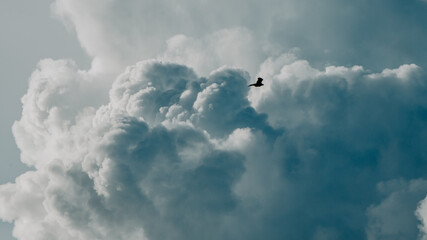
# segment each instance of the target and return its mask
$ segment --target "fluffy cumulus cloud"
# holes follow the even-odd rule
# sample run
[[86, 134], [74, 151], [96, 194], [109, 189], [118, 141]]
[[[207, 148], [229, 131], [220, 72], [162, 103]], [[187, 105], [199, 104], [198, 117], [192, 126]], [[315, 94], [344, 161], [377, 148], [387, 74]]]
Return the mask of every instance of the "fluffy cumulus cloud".
[[[34, 74], [30, 90], [24, 98], [24, 116], [14, 127], [14, 132], [26, 163], [35, 167], [35, 171], [20, 176], [15, 183], [2, 186], [2, 217], [6, 220], [15, 220], [15, 235], [21, 239], [134, 239], [149, 237], [157, 239], [168, 238], [202, 237], [224, 223], [223, 219], [237, 207], [238, 199], [232, 188], [244, 172], [244, 156], [236, 150], [224, 150], [211, 141], [209, 133], [191, 123], [200, 121], [205, 125], [215, 125], [215, 119], [206, 119], [204, 111], [195, 112], [191, 106], [196, 100], [201, 106], [218, 104], [217, 95], [234, 94], [241, 97], [229, 109], [237, 113], [249, 104], [242, 93], [245, 88], [246, 76], [238, 70], [225, 70], [213, 75], [208, 79], [198, 79], [191, 69], [180, 65], [144, 62], [130, 68], [116, 80], [110, 92], [110, 102], [96, 109], [87, 102], [72, 109], [67, 108], [68, 93], [75, 91], [73, 84], [59, 84], [54, 80], [46, 82], [41, 74]], [[60, 61], [47, 65], [41, 64], [42, 72], [54, 72], [58, 66], [68, 67], [71, 63]], [[204, 90], [213, 88], [216, 90], [201, 93], [202, 85]], [[240, 120], [241, 128], [250, 127]], [[26, 111], [35, 103], [39, 106]], [[47, 99], [55, 98], [56, 105]], [[231, 135], [234, 129], [223, 134]], [[231, 122], [237, 117], [230, 115]], [[161, 123], [170, 120], [170, 125]], [[56, 108], [66, 109], [58, 112]]]
[[[0, 219], [14, 223], [14, 236], [19, 239], [321, 239], [426, 239], [427, 149], [427, 78], [422, 53], [427, 45], [421, 39], [427, 33], [420, 23], [425, 17], [422, 1], [411, 1], [398, 9], [398, 1], [376, 1], [368, 6], [361, 2], [346, 6], [333, 0], [322, 3], [289, 1], [228, 1], [187, 1], [179, 3], [152, 1], [77, 1], [57, 0], [53, 6], [54, 13], [75, 31], [82, 46], [94, 59], [90, 70], [82, 70], [71, 60], [41, 60], [30, 79], [29, 88], [23, 99], [22, 118], [12, 126], [16, 142], [21, 151], [21, 160], [33, 168], [11, 183], [0, 185]], [[256, 76], [263, 76], [265, 87], [247, 88]], [[379, 17], [375, 15], [379, 7], [384, 10]], [[407, 11], [414, 10], [412, 18]]]

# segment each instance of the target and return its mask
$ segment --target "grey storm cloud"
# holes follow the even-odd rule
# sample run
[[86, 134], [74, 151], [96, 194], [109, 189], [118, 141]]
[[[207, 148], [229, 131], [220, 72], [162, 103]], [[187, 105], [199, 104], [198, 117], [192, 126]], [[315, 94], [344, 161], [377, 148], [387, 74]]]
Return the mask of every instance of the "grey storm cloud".
[[[13, 131], [23, 162], [33, 168], [11, 183], [0, 185], [0, 219], [14, 223], [13, 235], [19, 239], [317, 239], [427, 239], [427, 186], [426, 182], [427, 158], [427, 78], [425, 71], [426, 4], [422, 1], [360, 1], [350, 4], [335, 0], [317, 1], [272, 0], [268, 1], [186, 1], [179, 3], [160, 1], [81, 1], [56, 0], [52, 6], [53, 12], [77, 37], [80, 43], [92, 59], [90, 70], [82, 70], [71, 60], [41, 60], [30, 78], [28, 91], [22, 99], [22, 118], [14, 124]], [[247, 88], [257, 76], [263, 77], [265, 86], [259, 88]]]

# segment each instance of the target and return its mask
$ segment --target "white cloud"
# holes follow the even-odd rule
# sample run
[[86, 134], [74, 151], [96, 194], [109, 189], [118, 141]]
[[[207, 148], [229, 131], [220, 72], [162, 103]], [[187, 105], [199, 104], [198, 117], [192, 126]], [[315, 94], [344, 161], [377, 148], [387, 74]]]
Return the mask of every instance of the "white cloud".
[[[348, 109], [344, 102], [342, 106], [349, 110], [350, 117], [358, 118], [359, 114], [372, 113], [372, 116], [377, 116], [376, 107], [369, 104], [373, 97], [394, 100], [391, 94], [395, 94], [403, 86], [411, 88], [411, 90], [399, 92], [405, 104], [417, 104], [421, 96], [411, 93], [418, 87], [422, 87], [421, 69], [416, 64], [403, 65], [396, 69], [386, 69], [380, 73], [370, 73], [360, 66], [346, 67], [328, 66], [323, 72], [313, 68], [307, 61], [299, 60], [283, 66], [276, 64], [290, 57], [286, 55], [275, 60], [269, 59], [263, 63], [259, 75], [265, 76], [265, 87], [260, 90], [256, 89], [249, 92], [249, 99], [258, 111], [267, 113], [271, 124], [276, 127], [294, 127], [305, 124], [307, 120], [312, 124], [322, 124], [322, 122], [328, 122], [338, 115], [336, 111], [341, 111], [341, 106], [336, 102], [351, 101], [359, 96], [360, 106]], [[405, 86], [403, 80], [411, 82]], [[358, 94], [364, 95], [365, 99], [361, 98]], [[406, 106], [396, 106], [392, 106], [405, 108]], [[324, 115], [326, 113], [333, 115]]]
[[56, 149], [68, 149], [71, 155], [76, 144], [78, 145], [79, 139], [70, 138], [69, 132], [76, 121], [86, 121], [85, 114], [94, 111], [94, 107], [100, 106], [108, 97], [106, 93], [107, 89], [101, 75], [93, 75], [84, 71], [80, 71], [72, 61], [66, 60], [55, 61], [48, 59], [40, 61], [38, 68], [31, 76], [29, 89], [26, 95], [22, 99], [23, 105], [22, 120], [14, 124], [13, 129], [17, 144], [21, 151], [21, 158], [23, 162], [31, 166], [35, 166], [46, 163], [46, 158], [50, 158], [52, 154], [60, 154], [61, 158], [63, 154], [54, 150]]
[[[198, 128], [171, 124], [168, 130], [160, 125], [164, 118], [160, 112], [160, 108], [180, 105], [185, 111], [193, 111], [180, 96], [194, 84], [203, 84], [192, 71], [184, 66], [151, 62], [144, 62], [130, 68], [118, 78], [110, 92], [110, 103], [99, 108], [96, 112], [86, 110], [91, 104], [81, 95], [81, 99], [69, 98], [69, 94], [80, 94], [89, 89], [75, 89], [75, 82], [85, 84], [81, 77], [69, 68], [69, 61], [41, 62], [41, 70], [36, 71], [31, 80], [30, 88], [24, 100], [24, 116], [15, 126], [15, 135], [27, 163], [36, 167], [36, 172], [21, 176], [16, 183], [1, 186], [2, 218], [9, 221], [14, 220], [16, 225], [14, 235], [22, 239], [86, 239], [127, 239], [131, 236], [148, 234], [153, 237], [169, 236], [186, 237], [185, 233], [195, 225], [200, 225], [194, 236], [199, 236], [212, 227], [234, 209], [237, 202], [231, 188], [243, 171], [243, 157], [232, 151], [219, 150]], [[188, 227], [180, 226], [178, 222], [169, 222], [176, 217], [184, 217], [189, 207], [195, 208], [193, 217], [183, 222]], [[46, 179], [36, 185], [37, 189], [31, 186], [26, 191], [24, 187], [34, 181], [26, 175]], [[206, 84], [212, 84], [222, 73], [217, 73]], [[240, 72], [228, 72], [228, 77], [238, 77]], [[37, 234], [24, 230], [34, 227]], [[57, 69], [64, 69], [59, 75], [55, 75]], [[164, 233], [165, 228], [170, 228], [171, 233]], [[234, 110], [239, 110], [240, 106], [236, 105]], [[94, 94], [99, 89], [91, 89]], [[41, 143], [35, 146], [28, 143]], [[239, 84], [247, 85], [245, 80]], [[33, 190], [38, 193], [31, 196]], [[65, 81], [68, 76], [75, 76]], [[33, 103], [40, 103], [35, 108]], [[198, 152], [199, 147], [205, 150]], [[86, 103], [79, 106], [80, 101]], [[54, 114], [52, 109], [58, 109]]]
[[[176, 51], [191, 53], [207, 46], [206, 53], [214, 53], [213, 59], [203, 59], [202, 63], [213, 64], [217, 61], [216, 57], [226, 61], [219, 64], [236, 63], [235, 59], [239, 58], [244, 63], [256, 61], [260, 59], [244, 59], [240, 55], [256, 57], [259, 52], [259, 46], [253, 46], [252, 50], [246, 47], [254, 41], [261, 41], [265, 39], [263, 35], [256, 36], [256, 40], [251, 36], [247, 29], [264, 30], [266, 21], [274, 17], [266, 14], [262, 18], [258, 18], [259, 11], [282, 14], [288, 12], [273, 8], [272, 5], [254, 1], [249, 4], [245, 1], [238, 1], [231, 3], [227, 1], [217, 2], [204, 2], [194, 1], [180, 2], [136, 1], [132, 0], [120, 1], [79, 1], [57, 0], [52, 6], [53, 11], [57, 17], [64, 21], [68, 27], [74, 29], [80, 42], [85, 50], [94, 58], [93, 67], [95, 71], [111, 71], [120, 72], [124, 67], [137, 61], [155, 57], [166, 49], [168, 57], [183, 58], [197, 64], [190, 56], [176, 56]], [[211, 36], [201, 41], [193, 40], [191, 36], [201, 37], [205, 35]], [[283, 6], [285, 2], [275, 0], [270, 2], [276, 6]], [[190, 35], [185, 41], [178, 34]], [[198, 62], [199, 67], [206, 71], [207, 66], [203, 66]], [[201, 57], [200, 52], [193, 57]], [[206, 58], [210, 56], [208, 54], [202, 57]], [[165, 44], [168, 39], [168, 46]]]
[[[129, 64], [161, 55], [166, 51], [168, 56], [193, 66], [190, 62], [203, 71], [213, 64], [235, 64], [253, 67], [253, 63], [261, 62], [263, 56], [277, 56], [296, 47], [300, 48], [302, 57], [309, 60], [316, 66], [328, 64], [341, 65], [364, 65], [376, 71], [406, 63], [414, 63], [425, 68], [423, 50], [427, 50], [427, 44], [423, 40], [427, 35], [427, 31], [423, 26], [426, 19], [424, 9], [419, 7], [417, 2], [411, 2], [405, 5], [407, 11], [402, 11], [401, 3], [383, 0], [368, 4], [361, 2], [345, 4], [337, 0], [330, 0], [321, 3], [311, 0], [303, 3], [293, 0], [245, 1], [199, 1], [191, 0], [183, 2], [167, 1], [143, 1], [133, 0], [115, 1], [101, 1], [97, 0], [83, 1], [56, 0], [52, 7], [54, 14], [76, 32], [78, 38], [84, 49], [94, 58], [92, 70], [119, 73]], [[177, 52], [185, 53], [177, 57]], [[251, 73], [257, 70], [248, 69]], [[380, 15], [376, 9], [381, 9]]]
[[[24, 97], [22, 118], [14, 124], [13, 131], [24, 162], [35, 169], [17, 178], [16, 182], [0, 186], [0, 218], [14, 223], [14, 235], [19, 239], [347, 239], [410, 238], [417, 235], [415, 209], [426, 193], [425, 185], [427, 129], [425, 125], [427, 108], [423, 50], [427, 45], [420, 39], [427, 34], [414, 19], [425, 19], [418, 13], [411, 19], [394, 4], [383, 0], [366, 6], [362, 3], [344, 4], [334, 0], [319, 3], [294, 1], [188, 1], [180, 3], [152, 1], [80, 1], [56, 0], [53, 6], [54, 13], [74, 30], [82, 46], [93, 59], [92, 69], [82, 71], [70, 60], [42, 60], [31, 77], [28, 92]], [[263, 88], [248, 88], [256, 73], [265, 79]], [[424, 201], [418, 209], [419, 220], [424, 221]], [[390, 24], [392, 14], [402, 24]], [[400, 217], [390, 218], [389, 212], [394, 212]], [[378, 17], [377, 7], [383, 10]], [[382, 31], [385, 25], [390, 31]], [[408, 46], [417, 46], [416, 51]]]
[[224, 29], [213, 33], [206, 36], [202, 39], [195, 39], [182, 35], [177, 35], [167, 40], [167, 49], [161, 59], [165, 59], [170, 61], [177, 62], [187, 65], [195, 69], [198, 74], [207, 75], [213, 70], [224, 65], [237, 67], [250, 70], [255, 74], [264, 55], [261, 48], [261, 44], [257, 38], [249, 29], [243, 28], [233, 28], [231, 29]]
[[426, 199], [423, 199], [419, 204], [416, 213], [418, 218], [421, 222], [422, 223], [418, 225], [419, 228], [421, 233], [420, 234], [422, 240], [423, 240], [427, 239], [427, 231], [426, 226], [427, 228], [427, 221], [426, 223], [427, 218], [426, 205]]
[[[293, 60], [288, 56], [277, 59], [286, 63], [283, 67], [270, 58], [260, 69], [268, 69], [271, 79], [265, 79], [265, 88], [248, 90], [247, 84], [250, 80], [247, 73], [239, 69], [219, 68], [206, 78], [199, 78], [190, 68], [176, 64], [145, 61], [129, 67], [112, 85], [109, 102], [99, 107], [99, 100], [89, 98], [98, 90], [96, 80], [90, 80], [90, 74], [76, 69], [71, 62], [45, 60], [31, 77], [30, 88], [24, 100], [23, 117], [14, 126], [15, 135], [25, 161], [36, 169], [19, 177], [15, 183], [0, 186], [1, 218], [15, 223], [14, 235], [20, 239], [124, 239], [133, 238], [164, 239], [257, 238], [262, 235], [271, 239], [290, 237], [321, 239], [327, 237], [359, 239], [368, 228], [368, 236], [380, 236], [376, 233], [400, 222], [377, 224], [390, 208], [398, 208], [412, 223], [416, 222], [414, 212], [419, 197], [425, 195], [423, 179], [410, 184], [418, 187], [408, 202], [404, 197], [395, 202], [393, 193], [376, 206], [376, 184], [389, 179], [407, 178], [420, 179], [426, 166], [410, 159], [422, 159], [425, 128], [421, 121], [425, 107], [422, 75], [418, 67], [409, 65], [374, 75], [357, 66], [349, 68], [339, 66], [316, 70], [307, 61]], [[412, 224], [404, 228], [404, 236], [417, 235], [416, 227]], [[249, 99], [258, 94], [256, 109], [252, 108], [247, 96], [249, 90]], [[364, 220], [365, 210], [373, 217], [371, 222]], [[396, 237], [396, 231], [381, 236]], [[412, 142], [410, 148], [404, 142]], [[348, 223], [348, 216], [354, 219]]]

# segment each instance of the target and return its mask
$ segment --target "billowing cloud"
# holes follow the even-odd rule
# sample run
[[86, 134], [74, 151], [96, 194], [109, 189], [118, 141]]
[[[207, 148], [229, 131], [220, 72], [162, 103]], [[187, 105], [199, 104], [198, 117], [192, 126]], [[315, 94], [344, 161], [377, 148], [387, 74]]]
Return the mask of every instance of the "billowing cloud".
[[[261, 68], [268, 70], [265, 88], [251, 89], [246, 86], [251, 81], [246, 71], [230, 68], [219, 68], [206, 78], [197, 76], [191, 69], [183, 65], [146, 60], [129, 67], [115, 81], [110, 92], [109, 101], [101, 106], [95, 99], [85, 98], [95, 93], [97, 82], [85, 77], [89, 75], [74, 68], [73, 62], [44, 60], [33, 75], [24, 101], [23, 118], [14, 125], [14, 133], [26, 163], [35, 169], [17, 178], [16, 182], [0, 186], [0, 216], [5, 220], [15, 222], [14, 235], [20, 239], [234, 239], [266, 237], [270, 239], [362, 239], [395, 239], [418, 235], [415, 209], [427, 191], [424, 176], [426, 169], [424, 143], [426, 142], [425, 111], [427, 104], [425, 96], [425, 76], [417, 65], [408, 65], [374, 74], [358, 66], [349, 68], [332, 66], [322, 70], [312, 68], [308, 62], [287, 55], [266, 61]], [[389, 218], [390, 212], [397, 214], [395, 219]]]
[[[10, 183], [0, 186], [0, 219], [14, 223], [14, 236], [20, 239], [354, 239], [404, 239], [425, 238], [427, 180], [426, 176], [427, 108], [424, 39], [427, 33], [422, 24], [426, 17], [420, 1], [409, 1], [405, 6], [409, 11], [403, 11], [397, 1], [346, 4], [333, 0], [318, 3], [314, 1], [240, 1], [226, 2], [187, 1], [180, 3], [149, 1], [78, 1], [56, 0], [52, 7], [55, 14], [75, 31], [82, 46], [93, 59], [91, 70], [82, 70], [71, 60], [42, 60], [30, 78], [29, 88], [23, 99], [23, 117], [12, 126], [16, 142], [21, 151], [21, 160], [33, 168]], [[260, 88], [247, 87], [258, 76], [263, 76], [265, 85]]]

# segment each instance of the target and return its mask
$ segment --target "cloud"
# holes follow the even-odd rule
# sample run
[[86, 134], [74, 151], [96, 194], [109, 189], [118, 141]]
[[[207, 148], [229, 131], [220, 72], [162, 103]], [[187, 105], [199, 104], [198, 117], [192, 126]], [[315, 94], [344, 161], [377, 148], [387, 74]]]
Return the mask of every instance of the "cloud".
[[423, 238], [423, 240], [427, 238], [427, 234], [426, 227], [427, 226], [426, 221], [427, 217], [426, 219], [426, 199], [424, 198], [421, 202], [420, 200], [416, 213], [418, 218], [421, 222], [423, 224], [419, 224], [418, 227], [420, 230], [420, 234], [422, 240]]
[[[405, 226], [410, 222], [412, 225], [401, 231], [394, 226], [395, 232], [373, 234], [372, 220], [366, 221], [365, 216], [368, 202], [386, 201], [377, 196], [375, 184], [386, 182], [390, 179], [416, 179], [424, 177], [425, 166], [423, 162], [425, 151], [420, 143], [425, 141], [426, 136], [424, 126], [426, 101], [423, 93], [425, 86], [421, 70], [416, 65], [404, 65], [394, 70], [385, 70], [381, 73], [373, 74], [359, 66], [349, 68], [333, 66], [320, 70], [314, 68], [306, 61], [300, 60], [281, 66], [273, 60], [267, 60], [262, 68], [270, 80], [261, 91], [252, 90], [249, 94], [249, 98], [257, 111], [268, 115], [268, 122], [275, 128], [285, 128], [285, 134], [275, 142], [284, 150], [279, 151], [283, 176], [300, 188], [296, 191], [288, 194], [299, 200], [292, 201], [292, 205], [297, 202], [305, 207], [298, 208], [293, 215], [289, 215], [292, 211], [283, 211], [281, 222], [291, 219], [298, 223], [286, 223], [292, 227], [279, 234], [293, 238], [301, 238], [308, 239], [317, 235], [317, 230], [325, 229], [338, 239], [364, 239], [364, 234], [354, 229], [369, 228], [367, 237], [391, 239], [404, 235], [406, 239], [417, 235], [414, 213], [418, 201], [425, 191], [422, 187], [410, 197], [390, 206], [395, 211], [407, 209], [402, 215], [407, 215], [410, 220], [397, 219], [395, 224]], [[292, 233], [292, 229], [302, 225], [307, 227], [307, 235], [285, 235]], [[276, 60], [286, 62], [293, 57], [285, 56]], [[337, 199], [346, 199], [349, 201], [337, 201]], [[421, 180], [419, 185], [425, 184]]]
[[183, 35], [175, 35], [166, 41], [167, 45], [166, 51], [159, 58], [169, 61], [176, 62], [192, 67], [198, 73], [202, 75], [208, 75], [212, 70], [222, 66], [232, 66], [250, 70], [251, 74], [255, 74], [265, 55], [260, 47], [261, 43], [257, 36], [249, 29], [240, 27], [241, 28], [231, 28], [219, 30], [205, 36], [201, 39], [196, 39]]
[[[396, 1], [344, 4], [334, 0], [318, 3], [314, 1], [257, 1], [211, 2], [189, 1], [179, 3], [152, 1], [77, 1], [57, 0], [52, 6], [55, 15], [76, 33], [81, 45], [93, 59], [91, 70], [82, 70], [71, 60], [42, 60], [30, 78], [29, 88], [23, 99], [23, 117], [12, 126], [22, 161], [34, 169], [18, 177], [15, 182], [0, 186], [0, 219], [14, 223], [14, 235], [19, 239], [367, 239], [402, 239], [425, 238], [426, 154], [427, 128], [427, 111], [425, 61], [424, 15], [418, 1], [410, 1], [404, 7]], [[262, 88], [247, 88], [256, 76], [263, 76], [265, 84]]]
[[[37, 69], [33, 73], [30, 79], [29, 88], [27, 93], [22, 99], [23, 106], [22, 117], [20, 121], [14, 124], [13, 129], [17, 144], [21, 150], [21, 160], [25, 163], [32, 166], [36, 166], [54, 153], [63, 154], [56, 151], [57, 148], [69, 148], [73, 141], [78, 141], [78, 139], [71, 139], [69, 135], [69, 129], [78, 121], [85, 121], [83, 112], [88, 112], [93, 111], [108, 99], [107, 88], [102, 75], [94, 75], [85, 71], [80, 71], [72, 60], [61, 60], [55, 61], [50, 59], [40, 60]], [[56, 142], [59, 139], [63, 139], [63, 141]], [[53, 139], [51, 135], [55, 136]]]
[[382, 202], [376, 206], [371, 206], [368, 210], [369, 223], [367, 231], [368, 239], [399, 239], [406, 238], [417, 239], [417, 221], [413, 216], [420, 198], [422, 198], [425, 194], [427, 185], [425, 180], [416, 179], [409, 182], [401, 179], [396, 179], [379, 184], [378, 189], [383, 198]]
[[[55, 16], [62, 20], [69, 28], [75, 31], [80, 42], [84, 49], [94, 58], [93, 67], [96, 71], [108, 71], [121, 72], [124, 67], [137, 61], [155, 57], [166, 50], [179, 51], [178, 49], [170, 49], [171, 45], [177, 44], [178, 39], [173, 37], [177, 35], [184, 35], [200, 37], [207, 35], [213, 35], [210, 40], [206, 40], [209, 48], [213, 45], [212, 49], [206, 51], [219, 54], [220, 59], [225, 59], [231, 54], [226, 51], [232, 50], [231, 57], [236, 58], [236, 53], [253, 56], [254, 52], [245, 54], [242, 50], [246, 50], [247, 42], [254, 41], [250, 39], [233, 39], [240, 30], [224, 30], [228, 29], [252, 29], [256, 25], [258, 30], [263, 27], [264, 21], [255, 18], [257, 11], [266, 8], [264, 3], [253, 1], [250, 5], [245, 1], [230, 3], [226, 1], [218, 2], [207, 2], [191, 1], [179, 3], [174, 2], [142, 1], [127, 0], [123, 2], [113, 1], [108, 2], [96, 1], [77, 1], [57, 0], [52, 6]], [[190, 51], [187, 43], [183, 45], [181, 51]], [[283, 5], [280, 1], [272, 1], [272, 3]], [[257, 48], [254, 46], [251, 51], [258, 52]], [[234, 51], [231, 44], [227, 47], [226, 43], [234, 44]], [[249, 59], [245, 61], [255, 61], [260, 59]], [[215, 43], [214, 38], [218, 39], [219, 43]], [[169, 51], [168, 55], [175, 55]], [[248, 37], [248, 32], [243, 34]]]
[[[32, 165], [37, 169], [18, 178], [15, 184], [1, 186], [2, 218], [16, 223], [14, 235], [21, 239], [124, 239], [147, 236], [154, 238], [198, 238], [209, 232], [213, 232], [227, 215], [236, 208], [238, 200], [232, 188], [244, 171], [244, 157], [237, 151], [220, 149], [211, 142], [208, 133], [190, 124], [169, 124], [167, 129], [160, 123], [165, 120], [162, 111], [175, 105], [192, 114], [186, 102], [184, 91], [191, 90], [192, 86], [205, 84], [207, 88], [219, 81], [233, 83], [233, 79], [244, 79], [237, 83], [244, 87], [230, 90], [237, 93], [246, 87], [246, 81], [242, 72], [230, 70], [224, 70], [228, 80], [220, 80], [221, 73], [214, 75], [207, 81], [197, 78], [190, 68], [174, 64], [160, 64], [156, 62], [144, 62], [130, 68], [118, 78], [110, 92], [110, 102], [94, 112], [93, 108], [80, 106], [76, 101], [73, 109], [68, 108], [69, 94], [76, 91], [74, 81], [82, 81], [70, 72], [66, 71], [56, 78], [45, 78], [55, 74], [57, 68], [69, 70], [69, 62], [61, 61], [54, 62], [50, 61], [40, 63], [41, 70], [36, 71], [31, 80], [30, 88], [24, 99], [24, 114], [22, 119], [15, 124], [14, 132], [27, 163]], [[68, 82], [61, 82], [68, 75], [75, 76]], [[240, 105], [232, 105], [229, 109], [239, 111]], [[34, 103], [41, 103], [38, 108], [32, 107]], [[36, 146], [29, 144], [37, 141], [41, 143]], [[205, 124], [213, 124], [206, 119]], [[29, 119], [39, 120], [30, 123]], [[34, 191], [37, 195], [29, 197]], [[196, 225], [198, 230], [192, 231]]]
[[[424, 174], [426, 169], [423, 144], [426, 140], [425, 115], [425, 75], [417, 65], [407, 65], [373, 74], [359, 66], [349, 67], [333, 66], [316, 70], [306, 61], [288, 54], [266, 60], [260, 71], [267, 76], [265, 88], [255, 89], [246, 87], [251, 80], [247, 72], [233, 68], [220, 68], [206, 77], [199, 77], [187, 66], [150, 60], [128, 67], [113, 83], [107, 104], [90, 97], [100, 89], [89, 73], [77, 70], [72, 62], [47, 60], [41, 62], [31, 79], [29, 90], [23, 100], [23, 117], [14, 125], [14, 133], [26, 164], [34, 166], [34, 170], [21, 175], [15, 182], [0, 186], [1, 218], [15, 223], [14, 234], [18, 239], [219, 239], [257, 239], [263, 236], [270, 239], [381, 239], [406, 238], [418, 235], [416, 212], [417, 204], [426, 194]], [[390, 219], [389, 212], [396, 212], [396, 218]]]
[[[313, 0], [303, 2], [294, 0], [244, 1], [196, 1], [192, 0], [178, 3], [174, 1], [138, 1], [134, 0], [116, 1], [82, 1], [56, 0], [52, 6], [54, 14], [75, 32], [82, 46], [93, 58], [93, 69], [97, 71], [120, 73], [127, 66], [141, 60], [162, 56], [165, 52], [176, 59], [183, 58], [187, 61], [191, 58], [188, 54], [199, 60], [198, 68], [205, 70], [212, 64], [234, 64], [245, 64], [262, 62], [266, 56], [278, 56], [296, 47], [301, 50], [300, 55], [303, 59], [308, 59], [314, 66], [322, 68], [326, 65], [340, 65], [344, 66], [363, 65], [375, 71], [397, 66], [414, 63], [425, 68], [424, 53], [427, 49], [427, 45], [424, 40], [427, 36], [427, 31], [424, 27], [426, 18], [424, 2], [418, 1], [410, 1], [403, 3], [399, 1], [354, 2], [349, 5], [337, 0], [328, 0], [321, 3]], [[238, 31], [226, 29], [246, 29], [238, 39], [234, 38]], [[178, 51], [186, 53], [179, 57], [174, 54]], [[258, 70], [248, 69], [252, 74]]]

